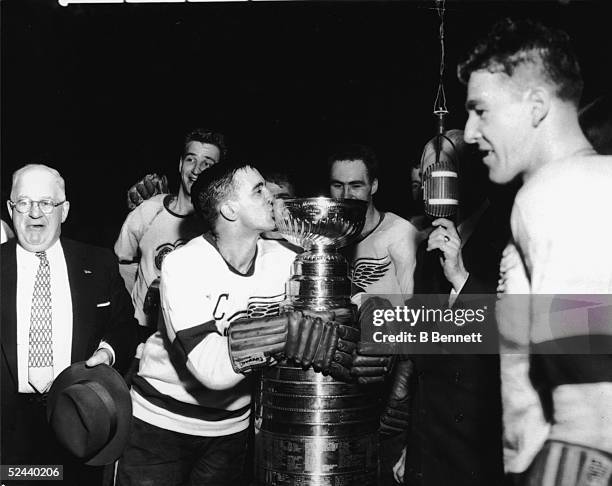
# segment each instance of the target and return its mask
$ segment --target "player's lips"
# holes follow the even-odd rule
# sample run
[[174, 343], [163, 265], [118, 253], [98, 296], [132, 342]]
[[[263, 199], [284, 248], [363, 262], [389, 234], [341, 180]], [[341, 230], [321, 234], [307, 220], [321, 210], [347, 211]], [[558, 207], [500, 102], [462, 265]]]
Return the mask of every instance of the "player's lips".
[[494, 161], [495, 153], [492, 149], [480, 148], [479, 149], [483, 163], [486, 165], [491, 165]]

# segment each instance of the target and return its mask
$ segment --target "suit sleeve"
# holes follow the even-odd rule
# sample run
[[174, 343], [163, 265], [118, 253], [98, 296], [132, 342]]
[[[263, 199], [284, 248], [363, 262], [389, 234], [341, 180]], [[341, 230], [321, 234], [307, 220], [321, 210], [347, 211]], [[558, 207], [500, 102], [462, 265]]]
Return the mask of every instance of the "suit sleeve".
[[119, 273], [117, 258], [109, 251], [105, 264], [107, 268], [106, 272], [110, 298], [110, 310], [109, 317], [105, 325], [102, 339], [112, 347], [115, 354], [115, 361], [114, 366], [121, 372], [126, 371], [135, 353], [136, 345], [136, 334], [137, 322], [134, 317], [134, 310], [131, 299], [126, 289], [122, 278]]

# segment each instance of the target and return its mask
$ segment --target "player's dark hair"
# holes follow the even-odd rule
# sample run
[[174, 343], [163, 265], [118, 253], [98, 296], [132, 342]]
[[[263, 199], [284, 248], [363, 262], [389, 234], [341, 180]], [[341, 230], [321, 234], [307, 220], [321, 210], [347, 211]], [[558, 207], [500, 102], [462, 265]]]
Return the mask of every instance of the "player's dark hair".
[[370, 183], [378, 178], [379, 167], [377, 158], [373, 150], [368, 146], [357, 144], [337, 145], [328, 158], [328, 174], [330, 174], [334, 163], [338, 161], [355, 161], [359, 160], [363, 162], [366, 168], [367, 175]]
[[242, 162], [231, 162], [226, 164], [216, 164], [205, 171], [201, 172], [191, 188], [191, 197], [192, 203], [197, 214], [201, 216], [206, 224], [214, 231], [215, 226], [220, 213], [219, 208], [223, 202], [233, 195], [236, 188], [234, 179], [236, 174], [239, 170], [251, 167], [250, 164]]
[[219, 132], [217, 132], [202, 128], [195, 128], [187, 133], [184, 138], [183, 151], [189, 143], [194, 141], [214, 145], [219, 149], [220, 155], [220, 161], [223, 161], [227, 156], [228, 149], [226, 144], [224, 135]]
[[486, 70], [492, 73], [504, 73], [511, 77], [518, 67], [529, 64], [539, 67], [540, 75], [544, 81], [555, 87], [557, 98], [579, 105], [583, 87], [583, 82], [579, 64], [566, 32], [548, 27], [539, 22], [528, 20], [514, 20], [507, 18], [496, 23], [487, 36], [474, 47], [465, 60], [458, 65], [458, 76], [461, 82], [467, 83], [473, 71]]

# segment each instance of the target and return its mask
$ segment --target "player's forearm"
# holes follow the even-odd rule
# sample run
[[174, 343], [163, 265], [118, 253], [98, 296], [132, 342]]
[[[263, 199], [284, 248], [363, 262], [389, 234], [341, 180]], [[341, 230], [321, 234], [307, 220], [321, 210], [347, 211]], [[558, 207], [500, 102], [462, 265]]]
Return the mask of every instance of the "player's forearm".
[[396, 276], [399, 283], [402, 294], [407, 295], [412, 295], [414, 288], [414, 273], [416, 265], [416, 247], [412, 241], [413, 240], [406, 239], [399, 243], [390, 247], [389, 248], [389, 254], [396, 270]]
[[246, 375], [234, 372], [230, 359], [228, 349], [227, 338], [218, 334], [210, 334], [190, 352], [187, 358], [187, 367], [198, 380], [207, 388], [214, 390], [224, 390], [234, 387], [244, 379]]
[[416, 265], [414, 260], [400, 265], [396, 264], [397, 273], [397, 277], [400, 287], [402, 294], [407, 295], [412, 295], [414, 288], [414, 270]]

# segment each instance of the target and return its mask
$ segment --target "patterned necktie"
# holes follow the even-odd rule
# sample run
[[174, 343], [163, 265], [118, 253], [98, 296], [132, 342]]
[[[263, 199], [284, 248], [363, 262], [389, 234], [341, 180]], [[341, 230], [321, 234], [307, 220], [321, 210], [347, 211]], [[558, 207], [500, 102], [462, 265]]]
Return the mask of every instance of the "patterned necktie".
[[52, 311], [49, 263], [45, 251], [35, 253], [40, 260], [35, 280], [32, 300], [29, 337], [28, 370], [28, 380], [32, 387], [40, 393], [46, 392], [53, 380], [52, 324]]

